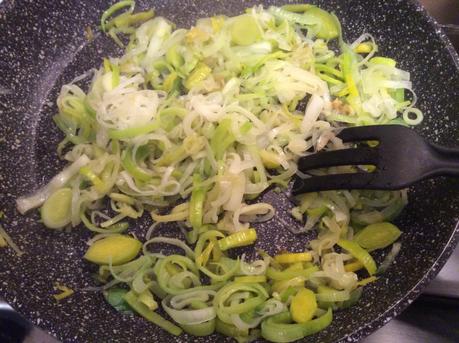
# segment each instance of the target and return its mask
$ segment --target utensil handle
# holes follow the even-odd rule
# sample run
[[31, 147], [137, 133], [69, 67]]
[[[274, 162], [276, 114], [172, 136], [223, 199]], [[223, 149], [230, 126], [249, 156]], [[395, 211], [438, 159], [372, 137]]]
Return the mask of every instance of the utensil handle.
[[433, 161], [432, 159], [434, 169], [433, 174], [438, 175], [448, 176], [459, 177], [459, 149], [453, 148], [448, 148], [434, 144], [430, 144], [433, 149]]

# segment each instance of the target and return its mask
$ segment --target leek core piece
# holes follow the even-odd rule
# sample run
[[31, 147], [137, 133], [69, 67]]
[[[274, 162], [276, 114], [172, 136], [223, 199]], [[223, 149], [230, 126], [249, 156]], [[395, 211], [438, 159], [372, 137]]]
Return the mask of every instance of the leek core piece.
[[369, 251], [386, 248], [397, 240], [401, 234], [401, 231], [394, 225], [388, 222], [382, 222], [368, 225], [361, 231], [356, 234], [353, 240], [358, 243], [360, 246]]
[[118, 265], [126, 263], [130, 261], [136, 257], [142, 247], [142, 243], [136, 239], [129, 236], [116, 234], [117, 235], [112, 235], [94, 242], [89, 248], [84, 256], [85, 259], [98, 265], [107, 264]]
[[61, 188], [52, 194], [45, 202], [41, 210], [41, 217], [45, 226], [52, 229], [56, 229], [61, 228], [69, 224], [71, 220], [71, 212], [72, 190], [69, 188]]
[[313, 291], [306, 288], [301, 288], [293, 298], [290, 307], [290, 312], [293, 320], [298, 323], [304, 323], [312, 319], [317, 308], [317, 304], [316, 297]]
[[237, 45], [241, 45], [245, 46], [250, 45], [258, 41], [262, 38], [262, 33], [260, 28], [255, 18], [252, 15], [246, 14], [236, 17], [235, 17], [230, 29], [231, 37], [232, 42]]

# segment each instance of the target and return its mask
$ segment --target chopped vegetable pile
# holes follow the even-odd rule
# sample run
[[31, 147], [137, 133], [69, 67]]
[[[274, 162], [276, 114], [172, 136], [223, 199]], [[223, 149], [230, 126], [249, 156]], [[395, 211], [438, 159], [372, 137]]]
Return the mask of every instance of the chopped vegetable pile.
[[[407, 203], [407, 191], [330, 191], [300, 195], [291, 213], [303, 225], [290, 229], [295, 235], [316, 229], [319, 235], [300, 251], [280, 251], [273, 257], [258, 249], [258, 258], [249, 262], [244, 254], [233, 259], [228, 252], [235, 247], [251, 246], [258, 240], [255, 222], [270, 221], [276, 211], [272, 204], [252, 201], [271, 186], [285, 189], [293, 176], [299, 174], [296, 162], [300, 157], [320, 151], [350, 147], [336, 136], [342, 126], [388, 124], [416, 125], [422, 121], [422, 113], [416, 107], [409, 73], [397, 68], [395, 60], [377, 55], [378, 47], [372, 35], [365, 33], [351, 44], [344, 43], [339, 22], [334, 15], [313, 5], [303, 4], [264, 8], [258, 5], [235, 17], [217, 16], [200, 19], [189, 29], [180, 29], [163, 17], [156, 17], [153, 10], [134, 12], [134, 0], [118, 2], [103, 13], [100, 28], [125, 49], [123, 56], [104, 59], [102, 66], [63, 86], [57, 101], [59, 112], [52, 118], [66, 136], [57, 148], [59, 154], [69, 165], [35, 194], [16, 200], [20, 213], [40, 207], [43, 224], [53, 230], [81, 224], [95, 233], [83, 258], [99, 267], [97, 280], [107, 302], [120, 312], [134, 312], [172, 334], [210, 335], [215, 331], [245, 343], [261, 337], [273, 342], [290, 342], [323, 330], [333, 321], [333, 312], [354, 305], [360, 298], [364, 285], [375, 281], [394, 259], [400, 249], [400, 230], [391, 223]], [[148, 212], [154, 222], [142, 241], [129, 233], [128, 219], [137, 219]], [[155, 227], [173, 221], [184, 234], [185, 240], [155, 235]], [[340, 166], [313, 173], [372, 172], [375, 166]], [[183, 250], [183, 254], [166, 255], [150, 250], [157, 243], [172, 245]], [[393, 246], [382, 265], [377, 265], [370, 252]], [[76, 84], [91, 74], [92, 80], [86, 92]], [[59, 300], [71, 295], [73, 290], [59, 285], [62, 293], [54, 296]], [[0, 228], [0, 247], [9, 239]], [[167, 316], [162, 316], [156, 310], [161, 306]]]

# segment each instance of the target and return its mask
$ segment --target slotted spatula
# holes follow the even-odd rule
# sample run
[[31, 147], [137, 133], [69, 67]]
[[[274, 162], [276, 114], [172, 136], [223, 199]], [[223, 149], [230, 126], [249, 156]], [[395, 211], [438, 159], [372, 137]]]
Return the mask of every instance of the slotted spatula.
[[438, 176], [454, 176], [459, 177], [459, 149], [453, 149], [426, 142], [422, 137], [413, 130], [400, 125], [376, 125], [372, 126], [355, 127], [343, 129], [338, 136], [345, 142], [379, 141], [376, 147], [362, 146], [346, 149], [322, 152], [300, 158], [298, 162], [298, 170], [305, 173], [313, 169], [336, 166], [351, 165], [375, 165], [376, 169], [372, 172], [364, 172], [322, 175], [305, 178], [296, 177], [292, 191], [293, 195], [309, 192], [344, 189], [359, 189], [392, 190], [405, 188], [420, 180]]

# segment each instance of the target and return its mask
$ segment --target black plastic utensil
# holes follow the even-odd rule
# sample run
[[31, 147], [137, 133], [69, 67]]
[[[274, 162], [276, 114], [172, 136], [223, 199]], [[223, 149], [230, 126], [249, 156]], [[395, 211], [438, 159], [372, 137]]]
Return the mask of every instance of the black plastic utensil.
[[359, 147], [318, 153], [300, 158], [297, 169], [304, 174], [313, 169], [336, 166], [351, 165], [375, 165], [376, 169], [372, 172], [364, 172], [322, 175], [305, 178], [296, 177], [292, 191], [293, 195], [308, 192], [343, 189], [361, 189], [392, 190], [405, 188], [421, 180], [438, 176], [459, 176], [459, 149], [453, 149], [426, 142], [422, 137], [413, 130], [400, 125], [376, 125], [372, 126], [356, 127], [343, 129], [338, 136], [345, 142], [359, 142], [373, 140], [380, 142], [376, 147]]

